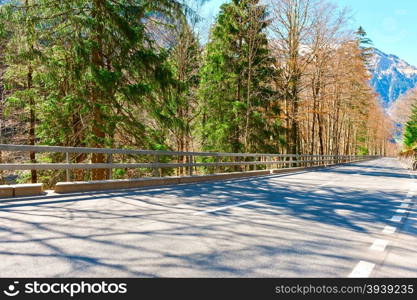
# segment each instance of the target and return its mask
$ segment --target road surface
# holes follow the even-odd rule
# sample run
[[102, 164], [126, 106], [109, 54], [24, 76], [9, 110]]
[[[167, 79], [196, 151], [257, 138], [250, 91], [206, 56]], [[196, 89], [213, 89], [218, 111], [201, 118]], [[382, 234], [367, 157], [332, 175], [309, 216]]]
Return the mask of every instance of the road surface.
[[349, 277], [417, 277], [417, 226], [416, 207], [417, 181], [396, 159], [386, 158], [377, 160], [324, 169], [246, 179], [122, 191], [31, 197], [0, 201], [0, 277]]

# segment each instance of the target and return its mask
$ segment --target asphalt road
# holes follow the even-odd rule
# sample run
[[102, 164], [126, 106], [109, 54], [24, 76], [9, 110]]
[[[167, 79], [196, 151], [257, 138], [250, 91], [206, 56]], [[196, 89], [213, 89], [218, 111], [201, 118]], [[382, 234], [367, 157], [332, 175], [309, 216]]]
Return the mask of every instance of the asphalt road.
[[313, 171], [268, 176], [248, 179], [110, 192], [57, 195], [0, 200], [0, 277], [346, 277], [350, 276], [417, 277], [417, 222], [416, 211], [417, 181], [397, 160], [387, 158], [378, 160]]

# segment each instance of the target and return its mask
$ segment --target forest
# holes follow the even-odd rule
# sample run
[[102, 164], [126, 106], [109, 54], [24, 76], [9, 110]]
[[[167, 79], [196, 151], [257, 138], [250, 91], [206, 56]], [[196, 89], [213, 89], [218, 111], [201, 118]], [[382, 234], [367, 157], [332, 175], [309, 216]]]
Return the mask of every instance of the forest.
[[[393, 139], [394, 124], [381, 107], [377, 95], [370, 86], [368, 65], [373, 45], [364, 28], [349, 28], [350, 12], [324, 0], [233, 0], [223, 5], [212, 23], [201, 18], [200, 9], [205, 1], [153, 0], [22, 0], [18, 1], [0, 1], [0, 144], [50, 145], [80, 147], [140, 149], [156, 150], [338, 155], [391, 155], [397, 152]], [[33, 152], [27, 157], [0, 156], [1, 161], [13, 160], [53, 162], [63, 158], [51, 156], [36, 156]], [[103, 154], [93, 154], [90, 158], [82, 154], [72, 158], [76, 162], [102, 163], [107, 159]], [[46, 172], [40, 175], [34, 171], [21, 175], [21, 180], [36, 182], [51, 175]], [[104, 179], [107, 175], [105, 170], [93, 170], [91, 179]], [[120, 178], [126, 175], [123, 170], [114, 170]], [[203, 30], [208, 32], [208, 39], [203, 38]]]

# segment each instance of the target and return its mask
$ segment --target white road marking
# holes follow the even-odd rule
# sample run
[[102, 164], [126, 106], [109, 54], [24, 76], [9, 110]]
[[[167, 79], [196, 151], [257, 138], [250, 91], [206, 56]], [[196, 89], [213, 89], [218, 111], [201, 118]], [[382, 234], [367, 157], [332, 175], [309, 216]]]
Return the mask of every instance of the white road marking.
[[390, 220], [390, 221], [397, 222], [401, 222], [402, 218], [402, 216], [393, 216]]
[[335, 212], [337, 215], [346, 216], [351, 215], [353, 212], [350, 210], [340, 209], [336, 209]]
[[409, 208], [409, 204], [404, 203], [399, 207], [404, 208]]
[[391, 234], [395, 233], [396, 229], [396, 227], [390, 226], [386, 225], [388, 226], [385, 226], [383, 231], [381, 232], [384, 234]]
[[375, 264], [368, 262], [364, 261], [360, 261], [353, 270], [348, 277], [353, 278], [365, 278], [369, 277], [371, 273], [375, 266]]
[[398, 209], [397, 208], [396, 213], [402, 214], [406, 213], [406, 210], [404, 209]]
[[226, 210], [230, 208], [242, 206], [249, 204], [255, 203], [259, 202], [259, 200], [256, 200], [252, 201], [248, 201], [240, 203], [233, 205], [221, 207], [216, 209], [208, 210], [200, 212], [195, 213], [192, 215], [198, 215], [210, 213], [219, 211]]
[[386, 240], [378, 239], [377, 238], [371, 246], [370, 249], [374, 251], [383, 252], [388, 244], [388, 241]]
[[411, 199], [405, 199], [404, 202], [406, 203], [410, 203], [411, 201]]
[[334, 183], [334, 181], [332, 181], [322, 184], [318, 185], [317, 188], [323, 187]]

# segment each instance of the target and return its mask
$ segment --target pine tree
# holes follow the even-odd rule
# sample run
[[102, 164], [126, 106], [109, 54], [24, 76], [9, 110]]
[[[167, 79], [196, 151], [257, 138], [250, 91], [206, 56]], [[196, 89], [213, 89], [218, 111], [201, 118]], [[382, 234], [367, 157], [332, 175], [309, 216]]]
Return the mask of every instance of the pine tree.
[[367, 33], [361, 25], [356, 32], [355, 32], [358, 45], [361, 50], [362, 59], [363, 59], [369, 70], [370, 68], [370, 59], [373, 57], [374, 53], [373, 41], [368, 37]]
[[176, 81], [171, 99], [169, 107], [171, 115], [171, 130], [175, 137], [176, 141], [176, 147], [177, 151], [190, 151], [193, 127], [194, 121], [197, 114], [198, 107], [197, 96], [198, 87], [200, 79], [199, 72], [201, 61], [201, 51], [202, 49], [196, 36], [192, 29], [188, 23], [181, 23], [178, 27], [177, 39], [170, 55], [169, 60], [173, 70], [174, 77]]
[[278, 118], [273, 117], [278, 114], [276, 102], [276, 95], [273, 91], [270, 84], [274, 76], [273, 61], [270, 55], [267, 38], [265, 33], [268, 23], [265, 7], [259, 4], [259, 0], [235, 0], [230, 3], [223, 5], [216, 23], [212, 29], [201, 74], [201, 84], [200, 91], [202, 110], [202, 119], [201, 138], [204, 149], [209, 150], [235, 152], [277, 151], [275, 147], [278, 142], [277, 131], [280, 126]]
[[414, 105], [412, 111], [409, 121], [406, 124], [404, 134], [404, 144], [409, 148], [413, 149], [417, 149], [417, 105]]
[[[32, 145], [36, 145], [36, 139], [35, 130], [37, 122], [36, 113], [36, 100], [38, 96], [34, 81], [34, 73], [39, 61], [39, 46], [36, 41], [37, 35], [32, 17], [32, 11], [29, 11], [29, 6], [34, 6], [35, 1], [31, 0], [25, 0], [22, 5], [22, 9], [17, 10], [13, 10], [13, 6], [6, 6], [5, 11], [6, 20], [11, 37], [5, 50], [6, 62], [8, 66], [5, 76], [5, 80], [11, 92], [13, 93], [7, 102], [13, 106], [26, 110], [25, 120], [28, 124], [28, 144]], [[37, 170], [31, 170], [31, 179], [32, 183], [37, 183]], [[30, 159], [32, 163], [36, 163], [35, 152], [30, 152]]]
[[[118, 1], [96, 0], [79, 0], [57, 1], [52, 6], [49, 0], [38, 0], [34, 6], [27, 2], [20, 7], [28, 21], [36, 26], [34, 42], [38, 42], [42, 66], [42, 70], [33, 70], [31, 76], [39, 98], [43, 98], [40, 108], [41, 125], [38, 134], [46, 143], [79, 146], [102, 147], [113, 145], [116, 129], [127, 132], [136, 140], [131, 144], [140, 144], [148, 146], [153, 134], [145, 132], [147, 127], [152, 128], [150, 124], [144, 124], [142, 116], [147, 109], [153, 115], [157, 95], [162, 94], [171, 81], [171, 73], [167, 64], [167, 53], [156, 45], [157, 34], [149, 30], [152, 26], [161, 27], [172, 18], [181, 18], [183, 7], [179, 1], [171, 0]], [[92, 154], [92, 163], [106, 162], [103, 154]], [[104, 179], [105, 170], [93, 170], [93, 179]], [[23, 64], [16, 64], [15, 72]]]

